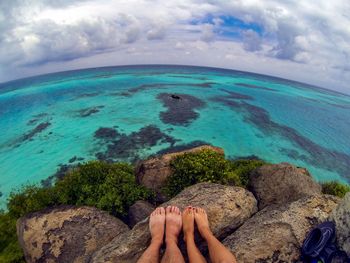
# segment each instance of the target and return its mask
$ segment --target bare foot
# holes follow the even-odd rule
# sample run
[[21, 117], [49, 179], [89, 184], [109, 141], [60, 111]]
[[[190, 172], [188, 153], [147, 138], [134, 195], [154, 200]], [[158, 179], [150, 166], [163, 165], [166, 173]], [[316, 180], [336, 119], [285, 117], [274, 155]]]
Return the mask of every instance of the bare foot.
[[210, 229], [209, 227], [209, 223], [206, 211], [204, 209], [197, 207], [194, 208], [194, 213], [195, 221], [197, 225], [198, 230], [203, 238], [206, 238], [207, 236], [212, 234]]
[[165, 217], [166, 219], [165, 209], [162, 207], [158, 207], [151, 213], [149, 221], [149, 227], [152, 239], [152, 244], [153, 242], [160, 245], [164, 242], [163, 241], [165, 224]]
[[166, 209], [166, 242], [176, 242], [176, 244], [178, 240], [178, 236], [181, 230], [182, 226], [182, 218], [181, 213], [178, 207], [172, 206], [168, 206]]
[[182, 214], [183, 229], [184, 237], [184, 241], [192, 239], [193, 241], [194, 237], [194, 208], [190, 206], [188, 207], [186, 207]]

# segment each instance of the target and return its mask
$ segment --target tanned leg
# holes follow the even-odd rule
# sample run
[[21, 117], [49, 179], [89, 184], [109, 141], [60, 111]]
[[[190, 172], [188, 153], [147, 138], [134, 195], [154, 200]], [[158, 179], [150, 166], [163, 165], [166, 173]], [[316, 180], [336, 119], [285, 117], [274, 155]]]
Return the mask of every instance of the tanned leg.
[[165, 220], [166, 216], [164, 207], [159, 207], [154, 210], [150, 216], [149, 223], [149, 227], [152, 239], [151, 238], [151, 242], [149, 246], [143, 254], [138, 261], [138, 263], [159, 263], [159, 252], [161, 245], [162, 245], [164, 236]]
[[218, 240], [216, 238], [212, 233], [209, 227], [209, 224], [206, 212], [204, 209], [200, 208], [195, 208], [194, 213], [195, 217], [195, 221], [197, 225], [199, 231], [202, 237], [205, 239], [208, 244], [209, 253], [212, 263], [236, 263], [236, 260], [233, 254]]
[[187, 252], [189, 260], [190, 263], [206, 263], [206, 261], [202, 254], [200, 252], [195, 243], [194, 238], [194, 208], [192, 207], [187, 207], [183, 212], [182, 216], [184, 239], [185, 243], [186, 241]]
[[172, 206], [168, 206], [166, 209], [166, 231], [165, 229], [166, 235], [165, 239], [166, 245], [166, 249], [163, 257], [161, 261], [163, 263], [185, 263], [184, 259], [178, 246], [178, 237], [182, 228], [182, 218], [181, 213], [178, 207]]

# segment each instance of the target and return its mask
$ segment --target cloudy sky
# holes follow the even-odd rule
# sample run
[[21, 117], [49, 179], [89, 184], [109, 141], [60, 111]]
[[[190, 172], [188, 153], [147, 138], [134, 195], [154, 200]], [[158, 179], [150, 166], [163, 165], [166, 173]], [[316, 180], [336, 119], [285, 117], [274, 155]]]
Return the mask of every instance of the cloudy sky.
[[279, 0], [92, 0], [0, 0], [0, 82], [33, 75], [73, 69], [114, 65], [143, 64], [179, 64], [221, 67], [278, 76], [350, 93], [350, 0]]

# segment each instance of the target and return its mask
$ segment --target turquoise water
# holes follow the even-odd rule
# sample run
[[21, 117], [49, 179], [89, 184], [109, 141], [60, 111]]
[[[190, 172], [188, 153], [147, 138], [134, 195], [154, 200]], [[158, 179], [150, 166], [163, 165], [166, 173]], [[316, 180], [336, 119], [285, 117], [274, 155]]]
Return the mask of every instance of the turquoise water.
[[175, 66], [133, 66], [101, 68], [58, 73], [0, 84], [0, 162], [1, 166], [0, 185], [0, 207], [4, 206], [7, 197], [12, 189], [28, 183], [48, 183], [47, 178], [71, 165], [94, 159], [133, 161], [155, 154], [207, 143], [224, 148], [227, 156], [233, 158], [256, 156], [270, 162], [290, 162], [307, 168], [318, 181], [333, 180], [350, 182], [350, 100], [350, 96], [280, 79], [243, 72], [210, 68]]

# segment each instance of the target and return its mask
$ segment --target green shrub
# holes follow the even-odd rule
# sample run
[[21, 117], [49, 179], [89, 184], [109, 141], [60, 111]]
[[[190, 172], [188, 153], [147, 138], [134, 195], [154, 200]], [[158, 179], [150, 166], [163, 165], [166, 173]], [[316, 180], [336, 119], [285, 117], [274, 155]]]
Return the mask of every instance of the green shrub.
[[68, 204], [94, 206], [103, 210], [107, 211], [116, 216], [126, 216], [129, 206], [133, 204], [136, 201], [141, 199], [144, 200], [152, 197], [151, 193], [145, 188], [137, 184], [134, 174], [134, 170], [131, 165], [123, 163], [118, 163], [110, 164], [98, 161], [92, 161], [75, 169], [66, 175], [62, 180], [58, 181], [54, 187], [55, 192], [59, 194], [59, 203]]
[[322, 188], [322, 192], [325, 194], [328, 194], [340, 197], [341, 198], [343, 198], [347, 192], [350, 192], [350, 186], [345, 184], [340, 183], [336, 181], [330, 181], [332, 182], [327, 182], [321, 183]]
[[18, 218], [27, 214], [31, 212], [40, 210], [44, 208], [58, 204], [57, 199], [55, 193], [52, 188], [44, 188], [33, 185], [29, 185], [22, 188], [11, 193], [7, 205], [10, 215], [15, 218]]
[[228, 175], [230, 172], [230, 163], [225, 159], [223, 155], [211, 150], [204, 150], [194, 153], [188, 153], [178, 156], [170, 163], [173, 171], [172, 175], [168, 179], [164, 192], [170, 197], [174, 196], [188, 186], [201, 182], [226, 183], [226, 180], [229, 176], [233, 182], [237, 178], [235, 174]]
[[237, 174], [240, 179], [240, 182], [242, 186], [247, 187], [249, 180], [248, 175], [249, 177], [250, 172], [263, 165], [267, 163], [262, 160], [256, 159], [238, 159], [240, 160], [236, 160], [232, 161], [231, 165], [231, 169]]
[[204, 150], [194, 153], [188, 153], [178, 156], [170, 163], [173, 171], [172, 175], [169, 177], [163, 192], [170, 197], [174, 196], [185, 188], [191, 185], [202, 182], [208, 182], [226, 184], [238, 186], [246, 186], [248, 182], [248, 175], [250, 171], [264, 164], [264, 162], [259, 160], [245, 160], [229, 161], [221, 154], [211, 150]]
[[0, 212], [0, 262], [16, 263], [20, 263], [25, 262], [23, 256], [22, 251], [18, 243], [16, 232], [16, 219], [10, 216], [8, 213]]
[[94, 206], [103, 210], [107, 211], [116, 216], [126, 216], [128, 207], [136, 201], [141, 199], [145, 200], [151, 197], [151, 193], [143, 187], [137, 184], [133, 172], [133, 166], [123, 163], [117, 163], [111, 164], [98, 161], [92, 161], [85, 164], [81, 165], [69, 172], [60, 180], [56, 182], [54, 186], [47, 188], [32, 186], [27, 186], [18, 191], [12, 193], [9, 199], [8, 206], [9, 212], [13, 217], [17, 218], [31, 212], [39, 210], [44, 208], [62, 204]]
[[8, 213], [0, 212], [0, 262], [12, 262], [10, 263], [24, 262], [22, 252], [17, 240], [16, 229], [16, 220], [20, 217], [32, 212], [61, 204], [93, 206], [109, 212], [113, 215], [123, 218], [127, 213], [129, 206], [138, 200], [152, 198], [152, 193], [145, 188], [137, 184], [131, 165], [123, 163], [117, 163], [111, 164], [98, 161], [92, 161], [75, 168], [67, 174], [60, 180], [56, 182], [54, 186], [46, 188], [33, 185], [24, 187], [11, 193], [8, 202]]

